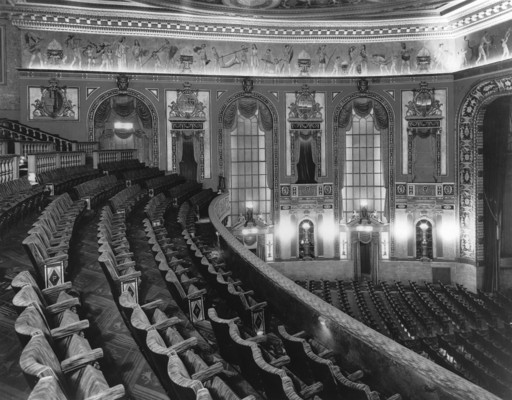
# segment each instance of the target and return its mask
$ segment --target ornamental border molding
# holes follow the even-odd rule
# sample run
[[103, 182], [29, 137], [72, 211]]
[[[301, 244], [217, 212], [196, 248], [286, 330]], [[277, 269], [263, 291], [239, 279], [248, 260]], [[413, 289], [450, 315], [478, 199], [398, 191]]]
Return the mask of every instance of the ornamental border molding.
[[483, 200], [478, 200], [478, 195], [483, 189], [483, 178], [478, 175], [478, 166], [483, 164], [483, 154], [478, 153], [479, 144], [483, 145], [483, 119], [486, 108], [496, 98], [512, 94], [512, 75], [507, 75], [483, 80], [474, 84], [465, 96], [459, 107], [455, 116], [456, 131], [458, 136], [457, 140], [458, 168], [456, 181], [459, 197], [459, 216], [460, 234], [459, 241], [461, 258], [476, 262], [483, 260], [483, 245], [477, 242], [476, 233], [483, 229], [483, 221], [478, 220], [477, 213], [483, 212]]
[[[152, 151], [152, 166], [159, 166], [160, 153], [159, 150], [158, 123], [158, 112], [153, 104], [145, 95], [138, 91], [130, 88], [122, 93], [124, 93], [134, 97], [142, 102], [147, 106], [151, 113], [152, 121], [152, 134], [153, 138], [152, 143], [153, 148]], [[89, 107], [87, 114], [87, 123], [88, 141], [95, 141], [94, 132], [94, 116], [96, 111], [101, 103], [106, 100], [117, 95], [122, 92], [117, 88], [113, 88], [102, 93], [97, 97], [96, 97]]]
[[[341, 110], [350, 102], [357, 98], [365, 97], [379, 102], [386, 110], [388, 117], [389, 126], [388, 131], [388, 177], [389, 181], [388, 188], [389, 202], [388, 206], [389, 210], [389, 218], [388, 222], [390, 226], [393, 226], [395, 218], [395, 157], [394, 151], [395, 139], [395, 115], [392, 106], [385, 97], [377, 93], [369, 91], [361, 92], [357, 91], [350, 94], [340, 100], [336, 105], [332, 114], [333, 122], [333, 150], [334, 154], [333, 161], [333, 167], [334, 175], [333, 180], [334, 190], [334, 215], [335, 221], [339, 220], [340, 201], [340, 174], [342, 174], [340, 167], [345, 157], [340, 151], [340, 129], [338, 125], [338, 121]], [[394, 235], [390, 235], [390, 240], [389, 247], [390, 257], [394, 256]], [[336, 252], [335, 256], [339, 258], [339, 244], [336, 248]]]
[[[170, 12], [166, 19], [162, 19], [162, 14], [134, 11], [141, 17], [135, 21], [132, 14], [121, 13], [112, 18], [104, 17], [105, 12], [90, 10], [86, 14], [82, 11], [60, 9], [48, 10], [26, 8], [22, 9], [14, 8], [10, 12], [6, 11], [14, 25], [22, 29], [48, 30], [87, 33], [120, 34], [145, 36], [178, 37], [190, 39], [209, 38], [237, 41], [275, 42], [285, 39], [291, 42], [315, 42], [320, 38], [327, 42], [350, 43], [437, 39], [450, 39], [469, 34], [512, 19], [512, 8], [497, 6], [485, 10], [473, 11], [471, 15], [461, 15], [451, 20], [441, 17], [426, 17], [420, 26], [417, 19], [405, 19], [388, 21], [316, 21], [292, 22], [285, 20], [249, 20], [245, 17], [228, 17], [208, 16], [209, 20], [213, 21], [213, 25], [198, 25], [193, 18]], [[78, 14], [69, 16], [74, 11]]]

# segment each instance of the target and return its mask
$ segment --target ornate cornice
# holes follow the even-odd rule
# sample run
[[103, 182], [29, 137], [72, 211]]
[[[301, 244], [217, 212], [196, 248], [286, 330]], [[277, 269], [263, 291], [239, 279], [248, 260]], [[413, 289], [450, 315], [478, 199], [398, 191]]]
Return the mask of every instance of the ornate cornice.
[[211, 39], [237, 41], [270, 42], [315, 42], [320, 39], [326, 42], [353, 43], [432, 39], [445, 39], [459, 37], [512, 19], [512, 1], [500, 1], [491, 6], [477, 2], [471, 6], [443, 16], [430, 16], [415, 18], [403, 18], [372, 20], [354, 20], [340, 21], [332, 19], [327, 21], [306, 19], [301, 15], [276, 18], [274, 13], [272, 18], [265, 19], [229, 14], [208, 15], [207, 24], [197, 23], [197, 15], [174, 12], [165, 12], [109, 10], [89, 8], [35, 7], [24, 5], [12, 7], [0, 6], [0, 12], [8, 17], [16, 27], [30, 29], [103, 34], [153, 36], [195, 39]]

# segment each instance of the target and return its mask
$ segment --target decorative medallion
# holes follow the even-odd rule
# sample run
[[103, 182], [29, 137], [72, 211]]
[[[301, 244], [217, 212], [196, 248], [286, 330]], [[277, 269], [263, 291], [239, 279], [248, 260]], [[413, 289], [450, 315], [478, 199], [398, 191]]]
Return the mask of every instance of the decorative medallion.
[[198, 99], [198, 89], [191, 89], [191, 84], [188, 82], [184, 82], [184, 89], [177, 89], [177, 100], [172, 102], [168, 107], [170, 108], [169, 119], [179, 118], [192, 119], [200, 119], [205, 120], [206, 116], [204, 111], [206, 107]]
[[289, 106], [289, 118], [292, 119], [315, 120], [322, 120], [322, 108], [319, 103], [315, 102], [315, 91], [311, 91], [308, 85], [306, 84], [302, 86], [301, 90], [295, 93], [296, 101]]
[[66, 118], [75, 119], [76, 114], [74, 108], [76, 107], [67, 96], [67, 86], [59, 86], [58, 80], [54, 78], [49, 80], [49, 86], [40, 86], [41, 97], [38, 99], [34, 99], [32, 114], [33, 118], [49, 117], [52, 118]]

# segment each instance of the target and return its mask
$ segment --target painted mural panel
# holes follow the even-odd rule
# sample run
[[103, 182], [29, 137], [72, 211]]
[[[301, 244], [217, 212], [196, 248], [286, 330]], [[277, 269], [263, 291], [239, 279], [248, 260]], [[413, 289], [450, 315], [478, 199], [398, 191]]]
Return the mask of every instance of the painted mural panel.
[[342, 38], [339, 43], [257, 43], [214, 40], [205, 41], [174, 38], [99, 35], [76, 33], [37, 31], [22, 31], [22, 68], [35, 69], [52, 69], [133, 72], [154, 72], [158, 73], [272, 76], [327, 76], [403, 75], [453, 71], [457, 57], [451, 42], [445, 40], [363, 43], [351, 43]]

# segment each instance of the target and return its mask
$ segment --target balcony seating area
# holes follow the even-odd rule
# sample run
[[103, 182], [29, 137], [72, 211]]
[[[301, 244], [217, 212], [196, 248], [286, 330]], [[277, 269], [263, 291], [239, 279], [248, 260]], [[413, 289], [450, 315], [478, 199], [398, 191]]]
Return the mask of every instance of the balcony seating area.
[[19, 220], [27, 215], [31, 211], [35, 210], [42, 206], [44, 196], [43, 191], [43, 187], [39, 185], [32, 186], [26, 177], [15, 179], [0, 184], [0, 234], [4, 234], [9, 228]]
[[[369, 326], [390, 337], [407, 347], [426, 356], [438, 364], [504, 398], [512, 397], [512, 341], [510, 337], [510, 304], [508, 298], [502, 294], [491, 295], [483, 292], [472, 293], [460, 284], [454, 286], [441, 283], [434, 283], [425, 282], [423, 286], [410, 280], [408, 288], [402, 282], [395, 282], [393, 286], [385, 281], [375, 285], [370, 282], [316, 281], [298, 281], [297, 283]], [[324, 293], [333, 291], [339, 293], [338, 297], [331, 298]]]

